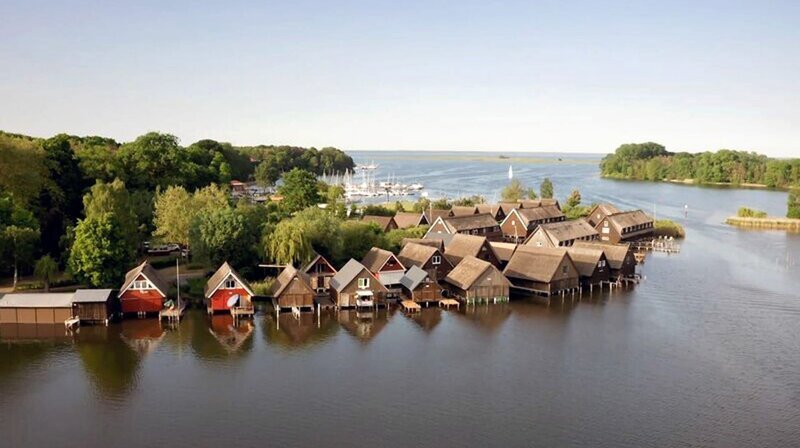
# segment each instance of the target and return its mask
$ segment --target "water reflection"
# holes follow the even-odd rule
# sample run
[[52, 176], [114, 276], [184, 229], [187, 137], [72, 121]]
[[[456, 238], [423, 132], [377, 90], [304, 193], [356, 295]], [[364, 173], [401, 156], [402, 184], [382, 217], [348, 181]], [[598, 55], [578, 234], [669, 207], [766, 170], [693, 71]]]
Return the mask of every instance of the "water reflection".
[[201, 360], [221, 360], [243, 356], [250, 352], [253, 347], [253, 341], [254, 323], [248, 319], [234, 320], [231, 315], [215, 315], [205, 318], [198, 315], [201, 313], [190, 313], [181, 328], [190, 327], [191, 337], [191, 347], [193, 351]]
[[264, 336], [268, 344], [273, 344], [285, 348], [311, 347], [318, 344], [332, 337], [339, 330], [334, 310], [327, 310], [320, 313], [303, 313], [296, 315], [289, 313], [280, 313], [277, 317], [271, 313], [266, 314], [263, 321]]
[[489, 333], [493, 333], [500, 329], [511, 314], [510, 304], [506, 303], [499, 303], [497, 304], [489, 304], [461, 305], [461, 309], [455, 312], [454, 314], [472, 323], [481, 330]]
[[429, 333], [442, 322], [442, 309], [438, 307], [423, 308], [419, 313], [409, 313], [405, 316], [420, 327], [425, 333]]
[[340, 325], [350, 334], [362, 342], [369, 342], [378, 335], [383, 328], [387, 325], [391, 312], [385, 309], [374, 311], [340, 310], [337, 317]]
[[152, 323], [157, 321], [151, 319], [126, 322], [126, 325], [83, 327], [81, 330], [76, 350], [88, 378], [94, 386], [93, 390], [104, 398], [118, 400], [127, 396], [135, 387], [139, 372], [142, 357], [155, 348], [152, 342], [160, 340], [156, 330], [152, 329]]
[[63, 324], [0, 324], [0, 340], [7, 341], [21, 341], [19, 342], [32, 341], [63, 342], [68, 342], [73, 340], [73, 333], [68, 331]]

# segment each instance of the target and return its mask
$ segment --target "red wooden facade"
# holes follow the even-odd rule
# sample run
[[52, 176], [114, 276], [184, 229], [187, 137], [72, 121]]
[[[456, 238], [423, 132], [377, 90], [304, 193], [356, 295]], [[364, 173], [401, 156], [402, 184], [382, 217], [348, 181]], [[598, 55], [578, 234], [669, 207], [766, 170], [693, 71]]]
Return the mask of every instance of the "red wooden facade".
[[[120, 295], [120, 299], [123, 313], [155, 313], [162, 310], [166, 296], [153, 286], [153, 285], [143, 274], [139, 274], [135, 279], [134, 284], [129, 287]], [[133, 288], [139, 282], [147, 282], [148, 286], [144, 288]]]

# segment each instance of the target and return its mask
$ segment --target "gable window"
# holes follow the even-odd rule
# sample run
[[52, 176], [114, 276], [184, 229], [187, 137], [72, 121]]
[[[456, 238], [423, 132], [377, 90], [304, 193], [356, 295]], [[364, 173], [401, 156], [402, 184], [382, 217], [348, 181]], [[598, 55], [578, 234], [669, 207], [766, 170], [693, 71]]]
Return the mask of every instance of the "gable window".
[[433, 255], [432, 258], [432, 264], [435, 265], [440, 265], [441, 263], [441, 256], [439, 255]]
[[225, 282], [225, 286], [224, 284], [225, 289], [234, 289], [237, 287], [235, 279], [234, 279], [231, 277], [229, 277]]
[[150, 289], [148, 281], [144, 280], [135, 280], [132, 286], [132, 289], [139, 290], [143, 290]]
[[358, 281], [358, 288], [363, 289], [369, 288], [369, 278], [359, 278]]
[[567, 274], [568, 270], [568, 269], [567, 265], [562, 265], [562, 274]]

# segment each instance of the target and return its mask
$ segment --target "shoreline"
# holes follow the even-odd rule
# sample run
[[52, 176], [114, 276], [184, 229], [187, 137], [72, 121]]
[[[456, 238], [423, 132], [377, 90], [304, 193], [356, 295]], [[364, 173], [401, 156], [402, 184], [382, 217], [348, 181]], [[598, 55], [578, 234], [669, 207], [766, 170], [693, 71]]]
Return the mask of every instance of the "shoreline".
[[773, 217], [760, 218], [731, 216], [726, 219], [725, 223], [732, 226], [740, 228], [763, 230], [782, 230], [790, 232], [796, 232], [800, 233], [800, 219]]
[[789, 191], [790, 187], [770, 187], [765, 184], [749, 183], [745, 183], [709, 182], [699, 182], [693, 179], [669, 179], [655, 180], [635, 179], [627, 177], [604, 175], [601, 174], [601, 178], [606, 179], [638, 182], [657, 183], [665, 183], [690, 186], [705, 187], [714, 187], [734, 189], [777, 191], [785, 192]]

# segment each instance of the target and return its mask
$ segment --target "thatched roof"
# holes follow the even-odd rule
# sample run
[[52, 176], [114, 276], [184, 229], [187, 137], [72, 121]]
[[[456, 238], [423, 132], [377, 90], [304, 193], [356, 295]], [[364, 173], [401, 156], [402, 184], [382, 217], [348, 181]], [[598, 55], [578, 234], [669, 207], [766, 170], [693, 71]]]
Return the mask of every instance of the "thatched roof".
[[504, 271], [504, 275], [510, 278], [515, 278], [547, 283], [551, 282], [557, 273], [565, 258], [570, 259], [566, 250], [561, 248], [546, 248], [526, 246], [520, 246], [515, 252]]
[[279, 275], [271, 286], [269, 295], [272, 297], [279, 297], [288, 286], [296, 279], [301, 282], [306, 289], [313, 293], [314, 291], [311, 285], [309, 277], [306, 273], [298, 270], [289, 264]]
[[492, 246], [489, 245], [486, 237], [462, 234], [454, 234], [450, 243], [445, 246], [445, 255], [452, 265], [457, 265], [464, 257], [477, 257], [481, 252], [481, 248], [485, 247], [489, 250], [493, 251]]
[[624, 261], [628, 253], [631, 249], [629, 244], [625, 243], [614, 244], [597, 241], [576, 241], [572, 248], [600, 248], [604, 252], [610, 267], [613, 269], [621, 269]]
[[167, 297], [169, 289], [169, 284], [159, 275], [158, 271], [145, 261], [144, 262], [126, 273], [125, 280], [120, 290], [119, 295], [121, 296], [124, 291], [128, 289], [137, 278], [141, 275], [143, 276], [161, 293], [163, 297]]
[[[553, 243], [557, 244], [560, 242], [580, 239], [580, 238], [597, 236], [598, 232], [585, 219], [581, 218], [580, 219], [557, 222], [540, 224], [536, 232], [544, 232]], [[530, 238], [524, 243], [527, 244], [530, 242]]]
[[518, 246], [518, 245], [514, 243], [498, 242], [489, 242], [489, 244], [494, 251], [500, 261], [505, 262], [509, 261]]
[[396, 224], [393, 217], [389, 216], [367, 215], [362, 216], [362, 221], [370, 223], [375, 223], [384, 231], [388, 230], [392, 223]]
[[229, 276], [233, 276], [236, 281], [252, 296], [255, 295], [247, 282], [225, 261], [209, 279], [206, 283], [204, 290], [205, 295], [207, 298], [214, 293]]
[[595, 214], [598, 210], [605, 215], [610, 215], [623, 212], [613, 205], [609, 203], [601, 203], [596, 205], [591, 209], [590, 216]]
[[[456, 234], [440, 233], [434, 233], [428, 232], [423, 238], [424, 241], [434, 241], [441, 245], [445, 249], [452, 241]], [[430, 242], [425, 244], [431, 244]]]
[[491, 215], [496, 218], [499, 212], [502, 210], [499, 204], [478, 204], [475, 206], [479, 214], [480, 213], [487, 213]]
[[426, 219], [429, 224], [433, 224], [434, 221], [440, 217], [444, 218], [446, 217], [453, 216], [451, 210], [447, 209], [427, 209], [422, 212], [426, 218]]
[[610, 222], [621, 235], [623, 229], [630, 228], [641, 225], [653, 224], [653, 219], [641, 210], [633, 210], [614, 214], [607, 216]]
[[481, 276], [486, 270], [494, 268], [492, 264], [474, 257], [464, 257], [444, 279], [447, 282], [463, 290], [469, 289]]
[[420, 244], [414, 243], [410, 243], [403, 246], [397, 257], [402, 265], [408, 268], [412, 266], [424, 266], [432, 256], [439, 253], [439, 249], [433, 245]]
[[453, 216], [461, 216], [472, 215], [477, 213], [477, 208], [474, 206], [453, 206], [451, 209]]
[[371, 272], [378, 272], [386, 263], [386, 262], [392, 258], [396, 258], [394, 254], [390, 251], [375, 247], [372, 247], [367, 253], [360, 263]]
[[457, 216], [446, 218], [442, 218], [447, 228], [453, 233], [464, 231], [468, 231], [476, 229], [481, 229], [495, 227], [497, 226], [497, 222], [491, 214], [470, 214], [472, 215]]
[[395, 214], [394, 219], [395, 223], [397, 224], [398, 228], [404, 229], [424, 224], [426, 221], [422, 213], [404, 212], [400, 212]]
[[594, 274], [600, 260], [604, 258], [604, 253], [602, 249], [598, 248], [574, 247], [575, 246], [567, 248], [567, 251], [573, 261], [581, 276], [590, 277]]
[[328, 266], [335, 275], [337, 271], [333, 266], [326, 258], [319, 254], [318, 254], [303, 268], [303, 272], [308, 273], [318, 262], [322, 262]]
[[403, 238], [401, 244], [403, 248], [408, 244], [416, 244], [425, 245], [437, 248], [441, 251], [444, 251], [444, 240], [440, 238], [434, 238], [434, 234], [429, 238]]

